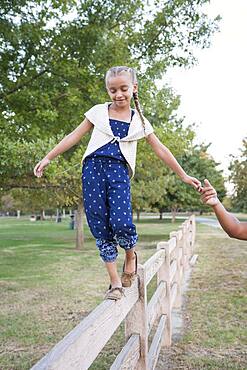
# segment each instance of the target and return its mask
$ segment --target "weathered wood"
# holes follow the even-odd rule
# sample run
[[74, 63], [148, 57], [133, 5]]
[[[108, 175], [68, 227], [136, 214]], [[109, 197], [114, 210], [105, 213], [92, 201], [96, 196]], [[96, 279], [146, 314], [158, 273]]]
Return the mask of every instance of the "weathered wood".
[[[171, 316], [172, 308], [180, 305], [181, 293], [181, 287], [184, 270], [195, 263], [198, 255], [193, 255], [195, 236], [195, 217], [193, 216], [182, 224], [177, 232], [171, 232], [171, 238], [166, 242], [160, 242], [157, 246], [157, 252], [143, 265], [138, 265], [138, 276], [131, 288], [125, 289], [125, 296], [119, 301], [104, 301], [86, 318], [78, 325], [30, 370], [87, 370], [101, 350], [126, 316], [125, 325], [125, 334], [127, 342], [109, 370], [154, 370], [159, 354], [161, 346], [170, 346], [172, 334]], [[147, 306], [147, 285], [157, 272], [157, 289]], [[159, 324], [153, 340], [148, 353], [148, 335], [159, 316], [160, 318]]]
[[173, 237], [171, 237], [168, 241], [167, 243], [169, 244], [169, 248], [168, 248], [167, 252], [169, 252], [169, 254], [172, 254], [174, 250], [175, 249], [177, 244], [177, 240], [175, 236]]
[[[172, 329], [171, 314], [171, 295], [170, 272], [170, 258], [171, 242], [171, 238], [168, 242], [161, 242], [157, 244], [157, 249], [165, 249], [166, 255], [165, 261], [157, 273], [157, 283], [158, 287], [163, 280], [166, 284], [166, 293], [161, 301], [161, 313], [166, 315], [166, 329], [163, 333], [161, 344], [163, 347], [171, 345]], [[176, 244], [176, 238], [172, 238], [172, 245]]]
[[180, 308], [182, 303], [182, 288], [183, 268], [183, 261], [184, 263], [183, 256], [183, 251], [182, 251], [185, 241], [185, 235], [184, 231], [186, 230], [186, 226], [181, 226], [179, 232], [180, 230], [180, 234], [181, 235], [177, 234], [177, 247], [175, 250], [174, 254], [177, 261], [177, 267], [174, 278], [174, 282], [176, 282], [177, 286], [177, 292], [175, 301], [173, 305], [174, 308]]
[[165, 260], [165, 251], [163, 250], [159, 250], [143, 265], [145, 272], [145, 279], [147, 286], [153, 277], [157, 272]]
[[180, 240], [182, 238], [183, 234], [182, 229], [181, 231], [179, 227], [179, 230], [170, 232], [170, 238], [176, 237], [177, 240]]
[[137, 366], [137, 370], [148, 370], [148, 327], [147, 304], [147, 292], [146, 288], [147, 286], [144, 266], [138, 264], [139, 286], [139, 298], [128, 314], [125, 321], [125, 335], [126, 341], [133, 334], [138, 334], [140, 337], [140, 357]]
[[173, 261], [170, 266], [170, 283], [172, 283], [176, 274], [177, 270], [177, 260], [173, 260]]
[[166, 315], [162, 315], [156, 332], [153, 339], [148, 355], [148, 369], [151, 370], [155, 370], [156, 365], [159, 355], [162, 341], [162, 337], [165, 330], [166, 319]]
[[183, 252], [182, 251], [182, 247], [180, 247], [179, 250], [179, 254], [178, 255], [180, 263], [181, 266], [182, 264], [182, 258]]
[[87, 370], [94, 360], [134, 305], [138, 299], [138, 283], [137, 278], [133, 285], [130, 289], [125, 289], [125, 297], [118, 301], [105, 300], [98, 306], [78, 325], [66, 336], [42, 359], [31, 369], [33, 370], [59, 370], [63, 369], [70, 370]]
[[135, 369], [137, 365], [140, 355], [140, 339], [139, 335], [132, 335], [116, 358], [114, 362], [110, 368], [110, 370], [128, 370]]
[[189, 263], [190, 239], [190, 222], [189, 220], [185, 223], [184, 236], [183, 250], [184, 254], [183, 260], [184, 266], [184, 271], [186, 271], [189, 267]]
[[161, 314], [162, 312], [161, 305], [166, 293], [166, 285], [164, 281], [161, 281], [152, 297], [149, 302], [147, 307], [148, 315], [148, 334], [149, 334], [152, 328], [154, 323]]
[[193, 266], [195, 265], [193, 264], [195, 264], [198, 257], [198, 255], [196, 254], [192, 256], [190, 260], [190, 265]]
[[173, 308], [177, 293], [177, 283], [173, 283], [171, 290], [171, 309]]
[[196, 226], [195, 215], [193, 215], [190, 217], [190, 221], [192, 232], [192, 248], [193, 246], [192, 252], [193, 254], [195, 241], [196, 231]]

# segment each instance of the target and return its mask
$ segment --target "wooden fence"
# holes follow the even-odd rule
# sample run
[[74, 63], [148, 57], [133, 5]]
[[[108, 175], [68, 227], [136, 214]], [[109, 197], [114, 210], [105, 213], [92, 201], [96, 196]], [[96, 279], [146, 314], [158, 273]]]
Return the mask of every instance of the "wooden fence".
[[[143, 265], [138, 264], [138, 277], [132, 287], [125, 289], [125, 296], [118, 301], [105, 300], [98, 306], [85, 318], [30, 370], [87, 370], [124, 319], [125, 321], [125, 333], [126, 343], [109, 370], [150, 370], [155, 369], [161, 347], [171, 345], [172, 331], [171, 315], [173, 308], [178, 308], [181, 304], [181, 289], [184, 273], [195, 261], [197, 256], [193, 254], [195, 235], [195, 217], [193, 215], [180, 226], [178, 231], [171, 233], [169, 241], [157, 243], [157, 252]], [[155, 275], [157, 275], [157, 288], [151, 299], [147, 303], [147, 286]], [[156, 330], [149, 348], [148, 347], [148, 337], [155, 324]]]

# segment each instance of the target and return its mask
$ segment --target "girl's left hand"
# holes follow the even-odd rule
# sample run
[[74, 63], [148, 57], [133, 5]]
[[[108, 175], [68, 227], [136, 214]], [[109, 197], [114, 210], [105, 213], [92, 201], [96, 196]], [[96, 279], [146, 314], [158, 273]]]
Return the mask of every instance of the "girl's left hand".
[[194, 188], [200, 192], [201, 190], [201, 182], [197, 179], [194, 177], [192, 177], [187, 175], [182, 179], [183, 181], [183, 182], [194, 187]]

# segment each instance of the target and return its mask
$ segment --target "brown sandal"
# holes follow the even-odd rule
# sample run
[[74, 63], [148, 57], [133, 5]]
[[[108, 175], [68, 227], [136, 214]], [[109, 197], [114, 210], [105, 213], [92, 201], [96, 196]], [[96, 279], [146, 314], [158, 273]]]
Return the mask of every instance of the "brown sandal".
[[124, 289], [122, 287], [118, 287], [112, 288], [111, 285], [110, 285], [108, 290], [105, 295], [105, 299], [115, 300], [119, 300], [120, 299], [125, 295], [124, 293]]
[[124, 261], [123, 267], [123, 271], [121, 277], [122, 286], [125, 287], [130, 287], [135, 279], [137, 275], [137, 253], [135, 252], [134, 251], [135, 255], [135, 271], [131, 273], [128, 273], [124, 271], [125, 267], [125, 263]]

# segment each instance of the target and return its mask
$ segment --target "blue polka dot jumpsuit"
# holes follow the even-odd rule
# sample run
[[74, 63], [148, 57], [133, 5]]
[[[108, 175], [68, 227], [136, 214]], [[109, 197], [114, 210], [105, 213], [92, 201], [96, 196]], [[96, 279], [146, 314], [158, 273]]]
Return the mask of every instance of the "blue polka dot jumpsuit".
[[[118, 255], [118, 245], [126, 250], [128, 250], [134, 247], [138, 239], [135, 226], [132, 221], [132, 213], [130, 187], [130, 179], [128, 173], [127, 163], [121, 152], [118, 141], [113, 141], [101, 147], [84, 159], [82, 177], [84, 207], [88, 224], [91, 231], [96, 240], [96, 246], [98, 247], [101, 257], [104, 262], [111, 262], [115, 261]], [[123, 138], [128, 135], [129, 123], [113, 119], [109, 119], [110, 126], [115, 137]], [[133, 117], [134, 111], [131, 112]]]

